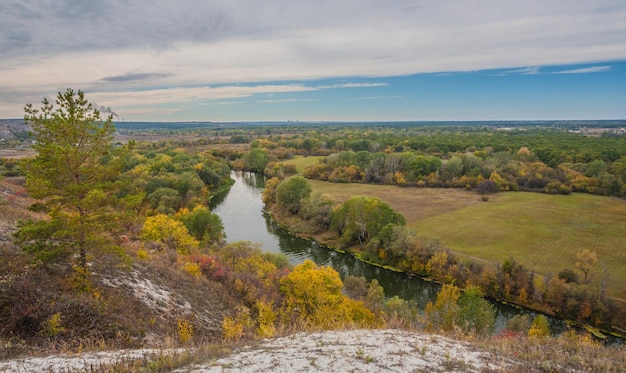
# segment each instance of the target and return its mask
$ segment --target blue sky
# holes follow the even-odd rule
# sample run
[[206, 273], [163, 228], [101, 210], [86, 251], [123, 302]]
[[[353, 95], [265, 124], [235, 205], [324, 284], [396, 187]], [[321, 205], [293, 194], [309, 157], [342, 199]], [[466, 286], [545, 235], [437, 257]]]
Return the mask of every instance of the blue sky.
[[626, 119], [626, 3], [622, 0], [472, 0], [396, 0], [390, 3], [377, 0], [297, 0], [211, 0], [145, 1], [103, 0], [95, 2], [72, 0], [50, 0], [2, 0], [0, 10], [0, 118], [22, 117], [24, 103], [36, 103], [68, 87], [85, 90], [88, 99], [127, 121], [280, 121], [289, 120], [312, 121], [593, 119]]

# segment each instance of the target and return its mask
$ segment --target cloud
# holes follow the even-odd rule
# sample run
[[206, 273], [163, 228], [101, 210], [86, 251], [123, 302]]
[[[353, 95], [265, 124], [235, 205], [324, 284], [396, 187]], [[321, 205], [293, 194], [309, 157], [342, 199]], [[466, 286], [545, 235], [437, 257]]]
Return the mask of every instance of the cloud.
[[257, 100], [254, 102], [261, 103], [268, 103], [273, 104], [280, 103], [301, 102], [313, 102], [320, 101], [317, 99], [301, 99], [289, 98], [287, 99], [275, 99]]
[[353, 101], [360, 101], [379, 100], [400, 100], [405, 99], [405, 97], [400, 95], [395, 95], [397, 96], [368, 96], [355, 98]]
[[102, 78], [101, 81], [110, 82], [129, 82], [136, 81], [153, 80], [170, 77], [172, 74], [160, 73], [127, 73], [127, 74], [115, 76], [110, 76]]
[[526, 67], [522, 68], [516, 69], [501, 71], [496, 73], [495, 75], [498, 76], [519, 75], [536, 75], [540, 73], [540, 67]]
[[[250, 87], [286, 87], [285, 82], [306, 82], [335, 79], [347, 80], [372, 79], [371, 83], [345, 83], [342, 88], [367, 88], [381, 86], [374, 78], [429, 73], [469, 72], [496, 69], [508, 74], [534, 74], [540, 72], [538, 67], [626, 60], [626, 7], [621, 0], [529, 0], [525, 1], [497, 0], [417, 2], [413, 0], [386, 2], [375, 0], [303, 0], [295, 2], [268, 0], [161, 0], [143, 1], [107, 0], [98, 1], [58, 0], [52, 8], [47, 0], [4, 0], [0, 5], [0, 116], [20, 112], [24, 102], [70, 87], [79, 88], [96, 95], [98, 102], [116, 108], [129, 103], [152, 105], [167, 100], [233, 98], [256, 94]], [[302, 89], [324, 89], [303, 84]]]
[[590, 73], [607, 72], [612, 70], [612, 66], [606, 65], [602, 66], [595, 66], [583, 68], [572, 69], [553, 72], [553, 74], [583, 74]]

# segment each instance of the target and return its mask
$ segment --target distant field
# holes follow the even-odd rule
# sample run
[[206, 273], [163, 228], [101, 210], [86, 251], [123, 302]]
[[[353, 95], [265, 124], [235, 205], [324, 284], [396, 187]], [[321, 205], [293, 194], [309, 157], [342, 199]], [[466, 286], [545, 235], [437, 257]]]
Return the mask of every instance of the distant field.
[[536, 272], [555, 275], [565, 268], [575, 269], [575, 254], [585, 248], [596, 252], [599, 260], [595, 276], [596, 285], [601, 280], [602, 267], [606, 267], [609, 277], [609, 295], [621, 297], [626, 285], [626, 200], [583, 194], [573, 194], [568, 196], [521, 192], [501, 193], [491, 196], [489, 202], [483, 202], [476, 193], [459, 189], [404, 188], [393, 186], [330, 183], [311, 180], [313, 190], [328, 194], [338, 201], [343, 201], [354, 195], [369, 195], [376, 196], [389, 203], [398, 212], [404, 215], [408, 225], [426, 236], [439, 239], [445, 246], [462, 255], [476, 257], [496, 262], [501, 262], [511, 257]]
[[291, 159], [287, 160], [279, 163], [288, 164], [292, 164], [296, 166], [298, 173], [303, 173], [305, 167], [315, 163], [319, 160], [325, 158], [324, 156], [295, 156]]

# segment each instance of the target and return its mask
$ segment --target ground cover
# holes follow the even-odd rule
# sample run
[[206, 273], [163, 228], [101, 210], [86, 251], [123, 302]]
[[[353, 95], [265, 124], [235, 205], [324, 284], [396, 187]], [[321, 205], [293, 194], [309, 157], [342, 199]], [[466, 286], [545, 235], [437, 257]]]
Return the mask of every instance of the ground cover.
[[305, 156], [297, 155], [290, 159], [285, 161], [279, 162], [286, 165], [289, 164], [295, 165], [298, 173], [303, 174], [305, 167], [315, 163], [320, 160], [326, 157], [322, 156]]
[[501, 263], [511, 257], [537, 273], [557, 275], [562, 269], [575, 269], [576, 253], [584, 249], [597, 252], [598, 263], [595, 269], [594, 284], [598, 285], [602, 279], [602, 274], [604, 267], [608, 276], [608, 295], [623, 298], [622, 292], [626, 287], [626, 200], [585, 194], [573, 194], [569, 196], [522, 192], [501, 193], [491, 196], [486, 203], [474, 192], [458, 189], [410, 188], [384, 185], [331, 183], [311, 180], [313, 190], [328, 194], [339, 203], [354, 195], [367, 195], [376, 196], [387, 202], [398, 212], [405, 216], [408, 225], [427, 237], [438, 239], [447, 247], [463, 256], [475, 257]]

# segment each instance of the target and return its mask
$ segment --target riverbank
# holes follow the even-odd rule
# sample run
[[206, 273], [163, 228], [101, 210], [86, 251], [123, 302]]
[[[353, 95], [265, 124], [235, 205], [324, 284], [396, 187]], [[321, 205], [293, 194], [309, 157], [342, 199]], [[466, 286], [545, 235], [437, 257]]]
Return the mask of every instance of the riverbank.
[[[265, 210], [270, 219], [282, 229], [291, 235], [309, 241], [314, 242], [320, 247], [337, 252], [350, 254], [358, 260], [373, 266], [400, 273], [404, 273], [410, 276], [418, 277], [422, 280], [440, 284], [447, 283], [454, 283], [456, 279], [448, 278], [443, 279], [432, 276], [423, 276], [419, 274], [408, 272], [402, 269], [389, 265], [385, 265], [375, 261], [365, 258], [362, 251], [353, 249], [343, 250], [338, 247], [338, 237], [334, 236], [330, 232], [317, 233], [311, 230], [311, 225], [297, 216], [285, 213], [276, 207], [276, 205], [269, 206], [265, 205]], [[616, 330], [601, 329], [592, 325], [586, 324], [571, 320], [560, 318], [552, 312], [544, 307], [533, 307], [493, 297], [489, 297], [492, 301], [521, 310], [525, 310], [530, 312], [543, 314], [563, 321], [566, 325], [574, 327], [581, 330], [585, 330], [592, 334], [599, 339], [605, 339], [609, 336], [617, 339], [621, 341], [626, 338], [626, 334]]]

